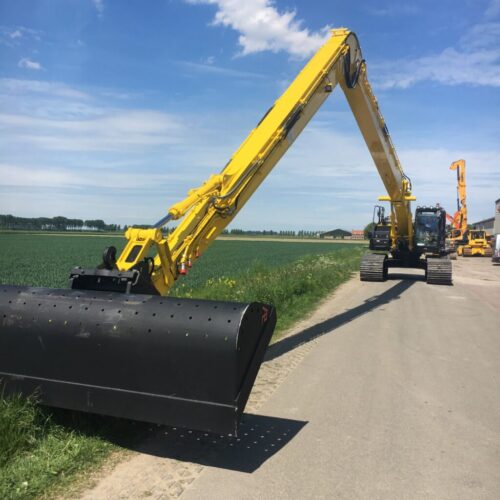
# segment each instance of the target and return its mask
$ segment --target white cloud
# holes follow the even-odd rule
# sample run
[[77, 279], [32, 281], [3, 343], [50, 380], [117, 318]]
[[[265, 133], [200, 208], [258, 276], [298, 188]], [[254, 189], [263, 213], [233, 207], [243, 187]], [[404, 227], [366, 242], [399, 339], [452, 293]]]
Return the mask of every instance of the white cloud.
[[0, 26], [0, 44], [7, 46], [11, 48], [19, 46], [23, 43], [30, 42], [40, 42], [42, 39], [43, 32], [39, 30], [30, 29], [23, 26]]
[[160, 183], [170, 182], [177, 180], [175, 175], [148, 172], [145, 176], [143, 172], [134, 173], [126, 172], [119, 172], [104, 168], [97, 169], [93, 168], [65, 168], [42, 165], [32, 166], [0, 163], [0, 185], [18, 187], [60, 188], [81, 187], [102, 187], [104, 183], [109, 188], [125, 189], [130, 188], [138, 189], [154, 187]]
[[500, 16], [500, 0], [491, 0], [491, 1], [485, 13], [485, 17], [488, 19], [492, 19], [496, 18]]
[[92, 0], [92, 2], [97, 12], [98, 16], [98, 17], [102, 17], [104, 9], [104, 0]]
[[311, 55], [328, 39], [330, 27], [326, 26], [316, 32], [312, 32], [303, 27], [303, 22], [296, 19], [296, 11], [287, 11], [280, 13], [276, 8], [271, 0], [185, 0], [190, 3], [197, 4], [209, 4], [217, 6], [217, 11], [213, 20], [213, 24], [231, 28], [240, 33], [238, 40], [242, 48], [241, 55], [246, 55], [264, 51], [278, 52], [283, 51], [295, 57], [304, 58]]
[[433, 81], [445, 85], [463, 85], [500, 87], [500, 49], [486, 49], [469, 52], [460, 51], [454, 48], [447, 48], [440, 53], [432, 56], [426, 56], [411, 60], [395, 61], [391, 63], [373, 65], [378, 74], [373, 81], [381, 88], [407, 88], [423, 81]]
[[19, 60], [18, 65], [20, 68], [34, 70], [39, 70], [43, 69], [41, 64], [28, 58], [23, 58]]
[[0, 93], [4, 92], [16, 95], [29, 93], [44, 94], [54, 96], [77, 99], [90, 99], [90, 95], [82, 91], [59, 82], [52, 82], [40, 80], [17, 79], [7, 78], [0, 78]]
[[500, 22], [487, 22], [485, 23], [480, 23], [472, 26], [463, 36], [460, 41], [460, 45], [465, 48], [470, 47], [476, 48], [487, 47], [494, 47], [500, 45]]
[[90, 117], [83, 119], [45, 119], [31, 116], [16, 114], [0, 114], [0, 130], [3, 130], [3, 141], [7, 141], [11, 144], [17, 143], [54, 151], [121, 151], [155, 147], [179, 143], [185, 127], [174, 117], [168, 114], [149, 110], [113, 110], [102, 116]]
[[372, 65], [375, 71], [374, 83], [381, 88], [407, 88], [423, 81], [433, 81], [445, 85], [463, 85], [500, 87], [500, 22], [488, 22], [474, 25], [466, 31], [460, 40], [457, 47], [448, 47], [438, 53], [407, 60], [402, 60]]
[[393, 17], [415, 15], [419, 13], [420, 11], [419, 7], [413, 3], [409, 3], [405, 4], [400, 2], [380, 7], [370, 7], [366, 10], [369, 14], [380, 17]]
[[238, 78], [248, 78], [261, 79], [266, 78], [264, 75], [257, 73], [216, 66], [212, 63], [202, 64], [204, 63], [195, 63], [187, 61], [180, 61], [176, 64], [178, 64], [184, 68], [199, 73], [215, 74], [223, 76]]
[[96, 152], [113, 152], [117, 153], [162, 150], [165, 146], [178, 144], [184, 140], [187, 135], [186, 120], [169, 113], [142, 108], [133, 108], [127, 99], [127, 108], [122, 108], [123, 94], [115, 89], [98, 88], [81, 90], [60, 82], [51, 82], [40, 80], [0, 78], [0, 147], [3, 151], [2, 158], [4, 162], [8, 157], [7, 149], [14, 157], [24, 151], [41, 150], [48, 152], [67, 151]]

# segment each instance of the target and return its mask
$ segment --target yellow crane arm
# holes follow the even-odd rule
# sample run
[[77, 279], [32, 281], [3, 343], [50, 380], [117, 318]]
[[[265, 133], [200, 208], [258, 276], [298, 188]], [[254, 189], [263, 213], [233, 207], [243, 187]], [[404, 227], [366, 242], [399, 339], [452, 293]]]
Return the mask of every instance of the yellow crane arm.
[[[115, 263], [119, 271], [128, 271], [149, 256], [152, 247], [156, 248], [156, 254], [150, 265], [150, 274], [153, 285], [160, 294], [165, 294], [180, 274], [185, 274], [192, 263], [228, 225], [291, 145], [320, 107], [337, 84], [341, 85], [387, 191], [392, 210], [392, 244], [404, 240], [411, 249], [413, 229], [410, 205], [411, 195], [411, 184], [402, 169], [384, 121], [366, 75], [366, 68], [356, 35], [345, 28], [332, 31], [331, 37], [317, 52], [243, 142], [220, 173], [212, 176], [201, 186], [190, 191], [185, 199], [169, 208], [167, 216], [157, 222], [152, 229], [129, 228], [126, 233], [128, 243]], [[165, 236], [161, 229], [168, 221], [182, 219], [173, 232]]]
[[450, 165], [450, 170], [456, 171], [457, 175], [457, 209], [459, 220], [459, 228], [461, 237], [464, 235], [468, 228], [467, 214], [466, 197], [466, 167], [465, 160], [461, 159], [454, 162]]

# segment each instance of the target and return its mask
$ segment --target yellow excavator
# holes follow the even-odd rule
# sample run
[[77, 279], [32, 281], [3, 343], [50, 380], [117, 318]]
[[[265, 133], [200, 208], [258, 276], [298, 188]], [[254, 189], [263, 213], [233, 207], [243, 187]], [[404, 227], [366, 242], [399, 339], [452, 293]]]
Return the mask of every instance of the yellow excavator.
[[466, 165], [465, 160], [461, 159], [454, 162], [450, 165], [449, 170], [456, 171], [457, 183], [457, 210], [453, 216], [447, 216], [450, 226], [450, 230], [447, 236], [446, 244], [449, 252], [450, 258], [455, 260], [459, 251], [462, 255], [462, 246], [466, 243], [468, 228], [467, 214], [466, 195]]
[[490, 236], [486, 231], [479, 229], [473, 229], [469, 230], [467, 216], [466, 191], [466, 161], [462, 159], [451, 163], [450, 170], [456, 171], [457, 179], [457, 210], [450, 222], [451, 226], [446, 243], [451, 259], [456, 259], [456, 255], [467, 257], [474, 256], [482, 256], [491, 257], [493, 254], [493, 250], [489, 242]]
[[[265, 114], [218, 175], [213, 175], [199, 187], [191, 190], [185, 199], [169, 208], [166, 215], [148, 229], [129, 228], [126, 233], [127, 244], [119, 256], [113, 246], [104, 251], [101, 264], [92, 269], [75, 268], [70, 272], [70, 289], [54, 289], [9, 285], [0, 285], [0, 377], [3, 381], [4, 394], [36, 392], [41, 404], [220, 433], [235, 433], [275, 325], [276, 315], [272, 306], [259, 303], [248, 304], [167, 297], [167, 293], [177, 279], [188, 272], [195, 261], [233, 219], [291, 145], [337, 84], [342, 87], [386, 189], [391, 207], [386, 242], [364, 258], [361, 267], [361, 279], [368, 281], [384, 280], [389, 266], [413, 266], [425, 269], [428, 283], [451, 283], [451, 263], [440, 255], [444, 242], [444, 211], [435, 207], [419, 207], [413, 223], [410, 206], [411, 184], [401, 167], [377, 103], [367, 79], [366, 67], [356, 35], [346, 29], [337, 29], [317, 52], [283, 94]], [[169, 222], [180, 221], [173, 231], [166, 233], [163, 229]]]

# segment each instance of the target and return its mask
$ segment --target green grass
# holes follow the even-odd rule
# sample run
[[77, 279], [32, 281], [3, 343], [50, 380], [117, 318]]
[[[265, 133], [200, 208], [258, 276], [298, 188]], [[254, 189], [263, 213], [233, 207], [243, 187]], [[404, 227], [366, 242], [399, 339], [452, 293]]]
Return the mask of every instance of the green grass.
[[[177, 284], [175, 291], [177, 296], [246, 302], [257, 301], [273, 304], [277, 308], [278, 320], [275, 336], [311, 311], [323, 297], [348, 278], [358, 269], [360, 256], [364, 250], [363, 246], [343, 247], [325, 254], [311, 254], [270, 267], [261, 261], [253, 261], [247, 270], [223, 274], [212, 276], [203, 282], [195, 275], [192, 282], [188, 280]], [[280, 256], [286, 261], [286, 255]]]
[[[227, 240], [216, 242], [195, 264], [188, 275], [177, 283], [172, 293], [177, 296], [243, 301], [260, 301], [274, 304], [278, 313], [278, 330], [281, 331], [306, 315], [328, 293], [357, 270], [364, 245], [319, 244], [312, 242], [235, 241]], [[33, 498], [59, 491], [82, 473], [99, 466], [111, 452], [144, 436], [150, 426], [133, 422], [40, 407], [35, 401], [18, 398], [0, 399], [0, 498]], [[97, 265], [104, 246], [113, 245], [120, 247], [124, 242], [116, 238], [86, 236], [0, 233], [0, 283], [56, 287], [66, 287], [70, 269], [77, 265], [90, 267]]]

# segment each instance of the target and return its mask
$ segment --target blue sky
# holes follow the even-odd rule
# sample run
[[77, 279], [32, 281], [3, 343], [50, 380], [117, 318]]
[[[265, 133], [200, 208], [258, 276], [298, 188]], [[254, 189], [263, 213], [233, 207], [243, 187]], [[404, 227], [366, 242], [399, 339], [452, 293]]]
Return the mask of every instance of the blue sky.
[[[500, 0], [369, 1], [327, 0], [153, 0], [149, 1], [87, 0], [0, 1], [0, 212], [24, 216], [56, 216], [98, 218], [123, 224], [153, 223], [189, 190], [223, 167], [238, 145], [326, 37], [330, 28], [344, 26], [358, 33], [372, 83], [406, 173], [412, 178], [418, 205], [440, 203], [450, 211], [455, 211], [454, 174], [447, 169], [452, 161], [463, 157], [467, 163], [470, 220], [491, 217], [500, 189]], [[244, 228], [303, 229], [362, 228], [371, 218], [372, 207], [384, 189], [341, 92], [338, 88], [231, 225]]]

